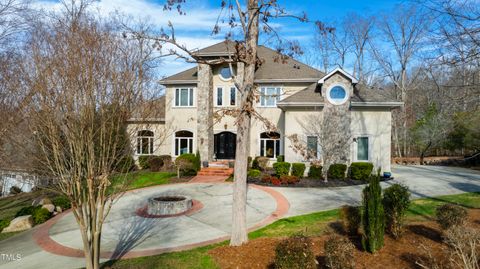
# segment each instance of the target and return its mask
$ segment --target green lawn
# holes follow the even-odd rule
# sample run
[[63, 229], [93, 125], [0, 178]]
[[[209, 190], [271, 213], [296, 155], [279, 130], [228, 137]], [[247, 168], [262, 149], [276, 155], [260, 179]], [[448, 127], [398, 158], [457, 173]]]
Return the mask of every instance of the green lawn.
[[125, 190], [129, 190], [158, 185], [161, 185], [170, 183], [170, 179], [176, 176], [176, 173], [168, 172], [161, 172], [139, 171], [126, 174], [121, 174], [113, 176], [111, 190], [116, 191], [120, 191], [124, 186]]
[[[107, 264], [106, 268], [139, 268], [169, 268], [173, 269], [196, 268], [218, 268], [215, 264], [212, 258], [208, 253], [209, 250], [221, 245], [225, 245], [229, 242], [223, 242], [223, 243], [211, 245], [190, 250], [159, 255], [118, 261]], [[273, 237], [288, 236], [300, 232], [313, 236], [314, 235], [322, 235], [330, 222], [338, 220], [339, 209], [325, 211], [299, 216], [291, 217], [279, 220], [267, 226], [249, 234], [249, 238], [253, 239], [261, 237]], [[440, 196], [440, 197], [422, 199], [413, 201], [407, 214], [408, 221], [431, 219], [434, 214], [436, 206], [445, 203], [455, 203], [468, 208], [480, 208], [480, 193], [468, 193], [457, 195]]]

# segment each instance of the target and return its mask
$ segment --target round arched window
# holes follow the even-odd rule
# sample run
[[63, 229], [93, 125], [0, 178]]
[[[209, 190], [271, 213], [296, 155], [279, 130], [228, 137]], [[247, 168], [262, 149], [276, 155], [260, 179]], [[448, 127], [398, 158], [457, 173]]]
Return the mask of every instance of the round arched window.
[[230, 69], [227, 65], [226, 67], [221, 68], [220, 73], [221, 78], [224, 80], [230, 80], [232, 76], [232, 74]]
[[341, 86], [339, 86], [338, 85], [330, 88], [327, 93], [327, 97], [330, 102], [334, 104], [339, 105], [345, 103], [348, 98], [348, 95], [346, 90]]

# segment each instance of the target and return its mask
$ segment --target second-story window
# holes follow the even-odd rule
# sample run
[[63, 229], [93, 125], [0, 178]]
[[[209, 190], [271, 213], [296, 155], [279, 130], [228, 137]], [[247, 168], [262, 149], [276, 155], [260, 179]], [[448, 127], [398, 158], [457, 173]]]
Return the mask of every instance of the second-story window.
[[193, 100], [194, 96], [193, 92], [193, 88], [177, 88], [175, 92], [175, 106], [178, 107], [189, 107], [193, 106]]
[[230, 90], [230, 106], [236, 106], [236, 89], [235, 87], [231, 87]]
[[223, 106], [223, 88], [219, 87], [217, 89], [217, 96], [216, 105], [219, 106]]
[[279, 87], [263, 87], [261, 88], [260, 101], [260, 106], [265, 107], [274, 107], [276, 106], [276, 102], [280, 100], [281, 88]]

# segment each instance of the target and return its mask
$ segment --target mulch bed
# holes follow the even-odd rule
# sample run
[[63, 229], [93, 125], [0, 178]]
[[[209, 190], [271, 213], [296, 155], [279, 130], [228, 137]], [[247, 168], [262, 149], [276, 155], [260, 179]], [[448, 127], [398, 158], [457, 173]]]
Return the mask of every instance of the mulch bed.
[[[385, 239], [385, 245], [381, 250], [374, 254], [372, 254], [362, 251], [359, 237], [351, 237], [350, 239], [357, 247], [354, 254], [355, 258], [356, 268], [382, 269], [387, 268], [397, 269], [404, 268], [421, 268], [415, 263], [427, 259], [426, 250], [421, 246], [427, 246], [431, 251], [432, 256], [440, 262], [447, 265], [448, 257], [443, 250], [447, 247], [442, 241], [440, 229], [436, 223], [432, 221], [426, 222], [417, 222], [411, 223], [406, 227], [404, 235], [398, 240], [395, 240], [386, 234]], [[209, 251], [210, 254], [221, 268], [273, 268], [273, 263], [276, 244], [283, 238], [259, 238], [251, 241], [243, 246], [237, 247], [222, 246]], [[328, 236], [325, 235], [317, 237], [313, 237], [313, 250], [317, 258], [319, 268], [323, 268], [325, 256], [324, 255], [324, 244]], [[469, 225], [480, 229], [480, 210], [476, 209], [469, 209]], [[331, 232], [341, 233], [341, 231], [333, 231]]]
[[[263, 182], [260, 178], [259, 180], [249, 179], [248, 183], [272, 187], [306, 187], [321, 188], [336, 187], [353, 186], [358, 185], [367, 184], [367, 182], [360, 180], [346, 179], [342, 180], [338, 179], [331, 179], [326, 182], [322, 179], [301, 178], [299, 182], [294, 184], [283, 184], [279, 186], [269, 183]], [[391, 178], [387, 180], [394, 179]], [[381, 181], [386, 181], [382, 179]]]

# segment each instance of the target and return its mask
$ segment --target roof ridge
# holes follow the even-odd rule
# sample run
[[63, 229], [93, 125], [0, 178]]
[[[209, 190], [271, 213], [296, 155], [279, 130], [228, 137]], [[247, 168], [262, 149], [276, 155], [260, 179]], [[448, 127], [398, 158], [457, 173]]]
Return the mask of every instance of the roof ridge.
[[[285, 54], [280, 53], [281, 54], [284, 55], [285, 55], [294, 61], [314, 71], [320, 72], [320, 73], [324, 75], [322, 77], [326, 75], [324, 72], [301, 61]], [[259, 45], [259, 46], [272, 51], [276, 53], [279, 53], [278, 51], [275, 50], [267, 46], [263, 45]], [[258, 52], [257, 55], [258, 57]]]

